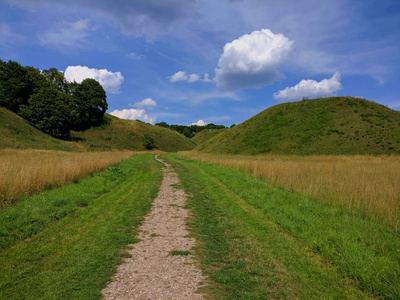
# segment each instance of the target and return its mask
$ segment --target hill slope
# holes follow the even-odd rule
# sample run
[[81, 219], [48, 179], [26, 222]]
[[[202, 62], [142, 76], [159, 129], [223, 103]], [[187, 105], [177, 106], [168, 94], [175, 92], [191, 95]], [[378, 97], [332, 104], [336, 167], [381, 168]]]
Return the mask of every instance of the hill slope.
[[165, 128], [141, 122], [142, 121], [123, 120], [110, 115], [106, 114], [107, 124], [99, 127], [95, 127], [82, 132], [73, 132], [72, 136], [90, 149], [117, 149], [140, 150], [146, 150], [144, 138], [152, 137], [156, 148], [163, 151], [172, 152], [182, 150], [190, 150], [194, 148], [195, 144], [187, 138], [175, 131]]
[[255, 154], [266, 153], [305, 154], [400, 154], [400, 112], [392, 110], [376, 103], [362, 99], [349, 97], [331, 97], [276, 105], [265, 110], [246, 121], [218, 135], [197, 147], [196, 150], [203, 152]]
[[206, 129], [204, 130], [199, 132], [193, 137], [190, 139], [198, 145], [202, 144], [212, 138], [221, 133], [225, 131], [225, 129]]
[[0, 106], [0, 148], [42, 149], [61, 150], [72, 150], [77, 148], [73, 143], [63, 141], [52, 137], [31, 126], [28, 122], [16, 114]]

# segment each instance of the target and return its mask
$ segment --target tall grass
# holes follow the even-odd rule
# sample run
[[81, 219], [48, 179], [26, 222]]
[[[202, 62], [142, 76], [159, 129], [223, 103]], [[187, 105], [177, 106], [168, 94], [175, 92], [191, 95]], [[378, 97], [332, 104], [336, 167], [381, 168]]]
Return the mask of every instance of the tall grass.
[[356, 213], [360, 212], [371, 218], [377, 219], [392, 227], [399, 228], [400, 224], [400, 156], [369, 156], [365, 155], [345, 156], [315, 156], [275, 155], [262, 155], [254, 156], [203, 154], [188, 152], [181, 152], [180, 155], [205, 162], [215, 163], [221, 165], [240, 169], [264, 179], [269, 183], [275, 186], [280, 186], [288, 190], [308, 195], [330, 203], [338, 204], [350, 211]]
[[57, 186], [78, 181], [80, 178], [104, 169], [134, 154], [128, 151], [110, 152], [67, 152], [47, 150], [28, 150], [6, 149], [0, 149], [0, 208], [16, 202], [21, 196], [36, 193], [48, 187]]

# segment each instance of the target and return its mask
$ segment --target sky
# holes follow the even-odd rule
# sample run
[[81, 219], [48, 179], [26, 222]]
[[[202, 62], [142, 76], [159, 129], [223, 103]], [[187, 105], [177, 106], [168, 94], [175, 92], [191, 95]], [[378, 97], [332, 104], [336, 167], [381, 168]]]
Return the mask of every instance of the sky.
[[137, 119], [150, 123], [164, 122], [183, 125], [215, 123], [227, 126], [240, 123], [268, 107], [285, 102], [327, 96], [353, 96], [367, 99], [400, 111], [400, 0], [394, 0], [281, 0], [68, 0], [0, 0], [0, 59], [17, 61], [24, 66], [31, 66], [41, 70], [54, 67], [63, 72], [67, 80], [79, 82], [86, 78], [95, 78], [107, 92], [108, 113], [127, 119]]

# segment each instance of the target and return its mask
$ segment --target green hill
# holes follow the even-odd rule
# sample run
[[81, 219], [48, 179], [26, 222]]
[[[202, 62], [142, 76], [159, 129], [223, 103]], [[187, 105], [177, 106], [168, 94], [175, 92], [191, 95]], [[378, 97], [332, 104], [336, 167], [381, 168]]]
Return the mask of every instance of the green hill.
[[203, 152], [258, 154], [262, 153], [303, 154], [400, 154], [400, 112], [392, 110], [376, 103], [362, 99], [349, 97], [331, 97], [276, 105], [265, 110], [241, 124], [223, 132], [197, 147], [196, 150]]
[[190, 139], [198, 145], [200, 145], [219, 134], [225, 131], [227, 129], [206, 129], [204, 130], [199, 132], [193, 137]]
[[32, 126], [25, 120], [16, 114], [0, 106], [0, 148], [42, 149], [71, 151], [88, 149], [91, 150], [106, 150], [117, 149], [140, 150], [146, 150], [146, 143], [152, 142], [156, 149], [169, 152], [183, 150], [190, 150], [195, 147], [195, 143], [177, 132], [169, 129], [144, 123], [139, 121], [123, 120], [117, 118], [110, 115], [106, 114], [106, 124], [99, 127], [94, 127], [85, 131], [79, 132], [72, 132], [73, 142], [69, 142], [57, 139], [39, 130]]
[[164, 127], [156, 126], [139, 121], [125, 120], [106, 114], [107, 124], [97, 127], [92, 128], [82, 132], [73, 132], [72, 137], [82, 143], [90, 149], [99, 149], [103, 150], [116, 149], [141, 150], [146, 150], [145, 144], [149, 139], [153, 141], [155, 148], [164, 151], [171, 152], [183, 150], [190, 150], [195, 147], [195, 143], [177, 132]]
[[52, 137], [31, 126], [28, 122], [16, 114], [3, 107], [0, 107], [0, 148], [42, 149], [61, 150], [71, 150], [76, 149], [75, 143], [66, 142]]

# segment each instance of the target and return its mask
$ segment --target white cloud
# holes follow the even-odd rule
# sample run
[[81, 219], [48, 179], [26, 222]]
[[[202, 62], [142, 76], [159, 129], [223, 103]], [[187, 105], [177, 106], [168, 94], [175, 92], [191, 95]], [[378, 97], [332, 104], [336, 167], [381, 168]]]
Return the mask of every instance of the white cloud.
[[169, 78], [170, 80], [170, 82], [175, 82], [184, 81], [188, 80], [188, 75], [187, 77], [186, 72], [182, 71], [178, 71]]
[[147, 115], [144, 109], [124, 109], [120, 110], [115, 110], [109, 113], [112, 115], [122, 119], [135, 120], [140, 120], [144, 122], [153, 124], [156, 120], [156, 118], [152, 116]]
[[212, 82], [212, 81], [209, 77], [210, 75], [208, 73], [204, 73], [204, 75], [202, 81], [205, 82]]
[[293, 87], [287, 87], [283, 90], [281, 90], [274, 94], [274, 98], [280, 101], [296, 101], [300, 100], [304, 97], [311, 98], [327, 96], [330, 96], [334, 94], [342, 88], [340, 81], [341, 77], [339, 72], [336, 72], [332, 77], [328, 79], [324, 79], [319, 82], [312, 80], [301, 80], [298, 84]]
[[194, 82], [199, 81], [200, 77], [199, 75], [192, 73], [194, 74], [190, 74], [188, 80], [189, 83], [193, 83]]
[[211, 82], [213, 81], [209, 78], [209, 74], [208, 73], [204, 73], [204, 77], [202, 78], [201, 79], [200, 75], [193, 73], [189, 75], [184, 71], [179, 71], [169, 77], [170, 82], [174, 82], [185, 81], [189, 83], [193, 83], [198, 81], [205, 82]]
[[87, 78], [91, 78], [97, 80], [103, 87], [106, 91], [110, 93], [117, 94], [120, 92], [120, 87], [123, 82], [124, 78], [120, 72], [112, 72], [105, 69], [100, 69], [90, 68], [83, 66], [77, 65], [79, 66], [68, 66], [66, 69], [64, 74], [67, 81], [71, 82], [75, 81], [80, 83]]
[[270, 84], [279, 79], [285, 77], [278, 71], [278, 67], [289, 59], [293, 50], [293, 42], [282, 34], [274, 34], [270, 29], [263, 29], [260, 31], [254, 31], [250, 34], [246, 34], [235, 40], [225, 45], [223, 53], [220, 58], [216, 70], [216, 76], [215, 80], [218, 87], [225, 90], [235, 90], [245, 88], [259, 87]]
[[50, 30], [39, 35], [39, 39], [43, 44], [50, 45], [60, 48], [68, 47], [79, 48], [83, 48], [87, 43], [86, 39], [87, 35], [87, 31], [90, 30], [90, 21], [87, 19], [81, 19], [75, 22], [62, 22], [53, 26], [52, 26]]
[[197, 122], [193, 123], [191, 123], [191, 125], [204, 126], [207, 124], [202, 120], [198, 120]]
[[145, 98], [147, 99], [143, 99], [143, 100], [132, 105], [130, 105], [130, 106], [143, 109], [146, 108], [151, 109], [157, 106], [157, 102], [150, 98]]

